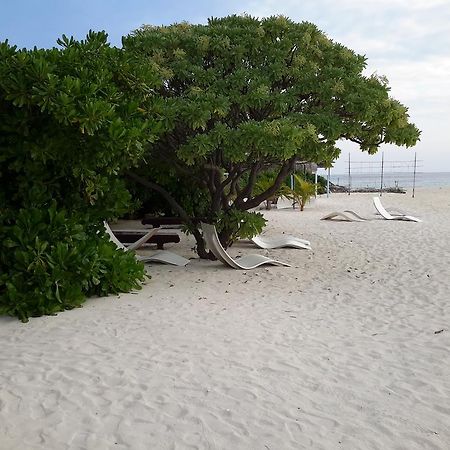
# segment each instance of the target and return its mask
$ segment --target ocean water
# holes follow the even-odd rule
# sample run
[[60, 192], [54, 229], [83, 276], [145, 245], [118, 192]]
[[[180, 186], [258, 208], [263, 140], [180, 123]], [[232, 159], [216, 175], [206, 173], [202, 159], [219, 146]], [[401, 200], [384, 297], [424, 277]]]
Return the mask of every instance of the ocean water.
[[[414, 177], [413, 173], [405, 172], [389, 172], [383, 174], [383, 180], [381, 180], [381, 173], [357, 173], [351, 174], [351, 189], [362, 188], [374, 188], [379, 189], [382, 181], [383, 183], [383, 188], [397, 187], [402, 188], [412, 188], [414, 184]], [[417, 172], [415, 179], [415, 187], [450, 187], [450, 172]], [[331, 171], [330, 176], [330, 182], [343, 186], [349, 187], [349, 179], [348, 174], [335, 174]], [[318, 174], [326, 177], [326, 173], [320, 173]]]

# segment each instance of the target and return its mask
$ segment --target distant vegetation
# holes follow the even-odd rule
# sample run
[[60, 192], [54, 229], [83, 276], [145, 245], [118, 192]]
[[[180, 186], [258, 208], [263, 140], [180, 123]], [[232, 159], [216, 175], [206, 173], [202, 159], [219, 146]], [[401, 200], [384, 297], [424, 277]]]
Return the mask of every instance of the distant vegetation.
[[[298, 162], [332, 162], [339, 156], [337, 141], [344, 138], [360, 144], [361, 150], [375, 153], [382, 142], [411, 146], [419, 139], [419, 130], [408, 122], [407, 108], [389, 96], [387, 80], [376, 76], [364, 77], [365, 58], [330, 40], [311, 23], [296, 23], [282, 16], [258, 20], [248, 16], [230, 16], [200, 25], [180, 24], [164, 27], [145, 26], [124, 38], [122, 49], [109, 47], [106, 34], [90, 32], [86, 39], [78, 42], [65, 37], [58, 41], [59, 47], [47, 50], [20, 50], [6, 42], [0, 44], [0, 179], [0, 313], [16, 316], [25, 321], [31, 316], [50, 314], [80, 305], [89, 294], [105, 295], [138, 287], [145, 271], [130, 253], [118, 252], [103, 233], [102, 222], [149, 205], [181, 217], [186, 227], [195, 237], [199, 256], [210, 258], [195, 218], [202, 217], [217, 225], [223, 245], [260, 232], [266, 221], [252, 209], [281, 191], [284, 181]], [[269, 169], [274, 171], [273, 182], [264, 184], [259, 176]]]

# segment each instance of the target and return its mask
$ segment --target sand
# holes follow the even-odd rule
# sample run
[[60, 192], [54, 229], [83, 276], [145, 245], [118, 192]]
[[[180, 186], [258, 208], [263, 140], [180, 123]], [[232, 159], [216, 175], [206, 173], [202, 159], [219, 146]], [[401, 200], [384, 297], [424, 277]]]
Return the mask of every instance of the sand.
[[[303, 212], [284, 209], [263, 212], [269, 221], [265, 233], [269, 236], [284, 232], [311, 240], [313, 251], [285, 249], [263, 251], [243, 243], [231, 247], [230, 254], [262, 253], [293, 264], [291, 268], [273, 267], [247, 271], [229, 270], [217, 262], [194, 260], [185, 268], [154, 265], [147, 268], [152, 277], [140, 292], [88, 300], [82, 308], [52, 316], [32, 319], [27, 325], [10, 318], [0, 317], [0, 446], [1, 450], [56, 449], [263, 449], [450, 449], [450, 238], [450, 189], [420, 190], [415, 195], [383, 194], [384, 206], [395, 206], [423, 219], [423, 223], [387, 221], [375, 216], [370, 194], [335, 194], [312, 201]], [[320, 217], [333, 210], [352, 209], [373, 220], [362, 223], [319, 221]], [[192, 257], [193, 239], [184, 237], [181, 243], [165, 246], [183, 256]]]

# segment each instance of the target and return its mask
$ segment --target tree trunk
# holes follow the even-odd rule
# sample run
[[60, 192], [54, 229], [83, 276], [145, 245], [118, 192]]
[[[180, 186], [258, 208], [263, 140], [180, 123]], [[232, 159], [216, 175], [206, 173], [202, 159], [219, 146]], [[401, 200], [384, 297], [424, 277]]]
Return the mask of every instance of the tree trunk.
[[232, 245], [232, 242], [231, 237], [233, 233], [233, 230], [225, 229], [223, 229], [218, 235], [220, 241], [223, 247], [226, 249]]
[[184, 209], [178, 203], [164, 188], [155, 183], [145, 179], [134, 173], [129, 171], [126, 174], [129, 178], [147, 188], [155, 191], [161, 194], [169, 204], [174, 212], [178, 214], [185, 225], [191, 230], [196, 242], [196, 250], [200, 258], [205, 259], [216, 259], [211, 253], [206, 251], [206, 246], [202, 235], [198, 229], [197, 226], [188, 215]]
[[278, 174], [272, 186], [264, 192], [254, 197], [250, 198], [245, 202], [243, 200], [242, 195], [237, 198], [234, 204], [238, 209], [242, 210], [246, 210], [257, 207], [260, 203], [275, 195], [276, 192], [284, 181], [285, 177], [293, 170], [297, 157], [293, 157], [286, 161], [285, 161]]
[[206, 246], [203, 237], [198, 229], [195, 229], [193, 233], [194, 237], [196, 241], [196, 249], [197, 253], [201, 259], [203, 259], [216, 260], [215, 256], [209, 251], [206, 250]]

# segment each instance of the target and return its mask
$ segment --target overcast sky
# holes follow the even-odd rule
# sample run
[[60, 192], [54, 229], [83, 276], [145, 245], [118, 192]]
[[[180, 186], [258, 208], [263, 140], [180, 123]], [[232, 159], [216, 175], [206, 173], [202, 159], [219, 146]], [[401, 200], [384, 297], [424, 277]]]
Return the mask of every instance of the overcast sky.
[[450, 0], [243, 0], [239, 1], [169, 0], [2, 0], [0, 18], [0, 40], [7, 39], [20, 47], [52, 47], [62, 34], [83, 38], [89, 29], [107, 31], [113, 45], [120, 45], [121, 37], [143, 24], [160, 25], [183, 21], [194, 23], [204, 23], [208, 17], [245, 13], [260, 17], [278, 14], [283, 14], [296, 21], [306, 20], [314, 23], [331, 38], [368, 57], [367, 73], [376, 73], [387, 76], [394, 97], [409, 107], [411, 119], [422, 130], [421, 141], [412, 149], [397, 148], [393, 146], [382, 146], [378, 155], [368, 157], [347, 143], [341, 143], [342, 155], [335, 165], [335, 171], [344, 171], [349, 152], [353, 161], [379, 160], [383, 150], [385, 160], [413, 160], [415, 151], [420, 162], [420, 171], [450, 171]]

